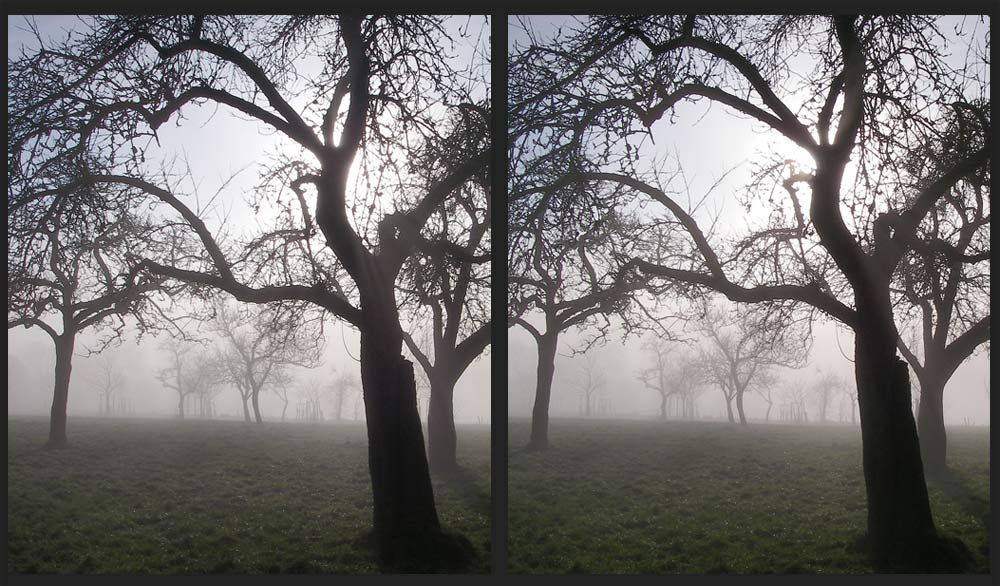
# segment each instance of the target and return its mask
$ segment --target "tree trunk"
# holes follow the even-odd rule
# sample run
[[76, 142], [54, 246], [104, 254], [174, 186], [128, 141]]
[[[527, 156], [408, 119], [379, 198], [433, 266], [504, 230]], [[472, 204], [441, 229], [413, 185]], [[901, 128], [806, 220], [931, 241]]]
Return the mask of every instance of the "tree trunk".
[[765, 418], [765, 422], [769, 422], [769, 416], [772, 409], [773, 404], [769, 403], [766, 411]]
[[914, 419], [911, 411], [910, 382], [906, 364], [896, 357], [894, 335], [879, 326], [885, 322], [866, 314], [864, 305], [859, 303], [855, 355], [863, 444], [863, 459], [868, 507], [868, 546], [877, 567], [911, 571], [923, 569], [935, 558], [936, 532], [931, 513]]
[[732, 404], [732, 398], [726, 396], [726, 404], [727, 412], [729, 423], [734, 424], [735, 422], [735, 418], [733, 413]]
[[179, 403], [178, 401], [179, 416], [180, 420], [185, 418], [185, 401], [186, 395], [179, 393]]
[[72, 358], [75, 342], [75, 333], [70, 331], [57, 338], [56, 345], [55, 378], [53, 400], [50, 415], [50, 430], [48, 440], [46, 444], [46, 448], [62, 448], [66, 446], [67, 440], [67, 415], [68, 393], [72, 367]]
[[361, 335], [361, 368], [369, 445], [369, 461], [374, 503], [374, 533], [381, 562], [397, 569], [411, 569], [417, 564], [436, 564], [434, 557], [445, 556], [449, 553], [440, 550], [442, 534], [437, 514], [417, 405], [416, 387], [412, 364], [401, 356], [403, 338], [392, 334], [399, 328], [381, 316], [368, 314], [370, 322]]
[[917, 423], [922, 459], [925, 470], [929, 476], [938, 475], [946, 471], [947, 467], [946, 456], [947, 439], [943, 415], [943, 393], [945, 384], [943, 379], [930, 375], [921, 381], [921, 393], [918, 410]]
[[538, 340], [538, 359], [536, 392], [532, 416], [532, 426], [528, 449], [533, 450], [544, 450], [549, 446], [548, 435], [549, 408], [555, 364], [555, 359], [558, 342], [558, 333], [547, 333]]
[[429, 462], [431, 470], [438, 473], [452, 471], [457, 468], [457, 439], [454, 418], [453, 397], [456, 380], [452, 377], [435, 374], [431, 380], [431, 386], [427, 418], [428, 432], [428, 444]]
[[740, 423], [742, 425], [747, 425], [747, 420], [745, 414], [743, 401], [744, 397], [744, 391], [738, 391], [736, 395], [736, 405]]
[[250, 413], [248, 404], [249, 396], [242, 396], [243, 411], [244, 415], [245, 422], [250, 422], [252, 421]]
[[251, 397], [254, 414], [254, 416], [256, 423], [262, 423], [262, 418], [259, 405], [259, 398], [260, 388], [253, 390]]
[[666, 420], [667, 416], [667, 395], [661, 395], [660, 416], [661, 420]]

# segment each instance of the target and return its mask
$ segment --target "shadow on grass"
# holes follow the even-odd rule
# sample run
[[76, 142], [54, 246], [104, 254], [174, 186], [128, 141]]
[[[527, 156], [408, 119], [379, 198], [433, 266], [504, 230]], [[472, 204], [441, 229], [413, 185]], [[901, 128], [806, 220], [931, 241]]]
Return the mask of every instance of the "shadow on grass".
[[952, 469], [948, 469], [928, 476], [928, 480], [964, 511], [978, 520], [984, 528], [989, 528], [991, 519], [991, 506], [989, 500], [976, 495], [970, 486], [972, 481], [966, 474]]
[[457, 465], [452, 470], [436, 472], [435, 476], [446, 484], [458, 499], [462, 501], [473, 510], [487, 516], [491, 515], [491, 500], [489, 491], [481, 489], [476, 483], [476, 475], [461, 465]]

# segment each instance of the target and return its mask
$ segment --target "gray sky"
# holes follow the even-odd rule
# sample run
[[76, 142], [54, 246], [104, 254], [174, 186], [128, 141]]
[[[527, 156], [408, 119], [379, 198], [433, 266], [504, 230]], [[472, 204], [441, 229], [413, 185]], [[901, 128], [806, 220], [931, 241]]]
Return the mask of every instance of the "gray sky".
[[[677, 115], [674, 122], [663, 120], [652, 127], [657, 153], [667, 152], [677, 157], [692, 185], [692, 196], [702, 196], [726, 170], [733, 170], [707, 199], [707, 205], [696, 218], [704, 221], [708, 214], [719, 213], [721, 233], [745, 234], [747, 223], [758, 220], [753, 211], [748, 215], [733, 197], [750, 179], [751, 162], [762, 154], [778, 152], [785, 158], [793, 158], [804, 167], [810, 166], [808, 155], [774, 132], [761, 132], [761, 127], [717, 104], [711, 106], [704, 100], [698, 104], [683, 102], [675, 109]], [[639, 339], [621, 340], [621, 334], [613, 331], [606, 346], [591, 349], [592, 359], [607, 373], [606, 395], [611, 398], [617, 416], [656, 417], [660, 400], [657, 393], [644, 387], [636, 377], [650, 360]], [[969, 421], [978, 425], [989, 424], [988, 359], [984, 351], [964, 363], [951, 378], [944, 395], [945, 420], [948, 425]], [[813, 382], [821, 371], [833, 371], [853, 382], [853, 365], [844, 355], [853, 356], [853, 334], [848, 330], [827, 320], [814, 325], [815, 338], [808, 366], [800, 370], [780, 372], [783, 379]], [[510, 416], [529, 416], [534, 396], [537, 353], [533, 338], [520, 327], [509, 328], [508, 380]], [[570, 358], [571, 348], [579, 345], [581, 337], [572, 331], [561, 338], [557, 360], [550, 413], [554, 416], [573, 416], [579, 413], [578, 383], [585, 357]], [[561, 16], [511, 17], [508, 21], [509, 48], [526, 39], [517, 18], [529, 21], [536, 33], [545, 39], [558, 25], [567, 23], [571, 17]], [[699, 410], [703, 415], [725, 417], [725, 403], [720, 390], [711, 387], [699, 397]], [[767, 404], [757, 396], [746, 398], [747, 417], [763, 419]], [[802, 100], [795, 96], [780, 95], [794, 111]], [[827, 416], [836, 418], [840, 405], [834, 404]], [[941, 28], [946, 31], [958, 20], [952, 20]], [[811, 417], [816, 405], [807, 404]], [[651, 152], [647, 144], [643, 153]]]
[[[202, 197], [213, 194], [235, 171], [243, 170], [223, 193], [214, 211], [205, 218], [210, 227], [217, 227], [223, 215], [228, 214], [227, 228], [232, 231], [258, 232], [258, 223], [268, 225], [275, 211], [264, 206], [257, 216], [242, 198], [257, 183], [259, 162], [281, 144], [280, 139], [261, 124], [240, 119], [225, 108], [193, 107], [184, 108], [186, 121], [179, 127], [172, 122], [159, 129], [163, 155], [184, 154], [189, 160]], [[9, 374], [8, 413], [47, 413], [52, 399], [54, 352], [50, 338], [39, 330], [8, 330], [8, 361], [16, 373]], [[159, 348], [160, 340], [148, 338], [136, 343], [131, 330], [125, 337], [121, 346], [107, 351], [117, 363], [128, 368], [126, 387], [136, 406], [137, 415], [168, 415], [176, 412], [176, 395], [155, 379], [156, 371], [166, 366], [165, 355]], [[490, 354], [488, 350], [466, 370], [455, 389], [455, 414], [457, 422], [488, 422], [490, 418]], [[323, 365], [311, 372], [301, 372], [301, 379], [316, 376], [330, 380], [335, 376], [330, 371], [353, 372], [360, 378], [358, 363], [350, 356], [358, 356], [359, 335], [351, 326], [330, 319], [327, 323], [327, 343]], [[96, 340], [94, 332], [84, 332], [78, 340], [69, 400], [70, 416], [97, 413], [98, 395], [90, 381], [98, 368], [99, 358], [84, 358], [80, 354]], [[481, 21], [455, 16], [446, 23], [449, 31], [468, 28], [473, 35], [471, 40], [459, 39], [455, 50], [457, 61], [471, 59], [473, 43]], [[33, 37], [23, 31], [24, 17], [8, 16], [8, 57], [18, 55], [23, 45], [33, 46]], [[76, 16], [44, 16], [36, 18], [42, 33], [62, 37], [61, 29], [79, 26]], [[219, 412], [226, 415], [241, 414], [241, 402], [236, 389], [225, 389], [216, 401]], [[274, 395], [266, 394], [261, 403], [263, 416], [280, 417], [281, 403]]]

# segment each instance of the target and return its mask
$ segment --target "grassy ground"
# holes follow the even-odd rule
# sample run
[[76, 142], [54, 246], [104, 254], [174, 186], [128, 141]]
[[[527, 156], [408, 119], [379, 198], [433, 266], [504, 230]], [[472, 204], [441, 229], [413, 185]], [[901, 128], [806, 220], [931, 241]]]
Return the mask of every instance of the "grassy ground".
[[[510, 426], [509, 477], [509, 564], [512, 573], [682, 573], [868, 573], [873, 571], [855, 545], [865, 529], [866, 514], [861, 459], [860, 431], [844, 426], [751, 425], [747, 428], [707, 422], [646, 422], [553, 420], [550, 431], [551, 449], [542, 453], [525, 452], [529, 431], [528, 421], [513, 421]], [[989, 475], [989, 432], [983, 429], [959, 428], [949, 430], [949, 459], [956, 472], [956, 482], [930, 484], [931, 503], [939, 532], [963, 540], [973, 554], [967, 572], [988, 573]]]
[[[68, 450], [42, 450], [48, 432], [46, 418], [8, 418], [8, 573], [274, 573], [303, 572], [360, 574], [380, 571], [360, 539], [371, 528], [372, 508], [365, 432], [362, 424], [248, 424], [232, 421], [199, 421], [70, 419]], [[471, 572], [488, 572], [490, 539], [489, 504], [489, 427], [459, 426], [459, 460], [464, 472], [459, 480], [435, 479], [435, 494], [443, 526], [468, 536], [478, 552]]]

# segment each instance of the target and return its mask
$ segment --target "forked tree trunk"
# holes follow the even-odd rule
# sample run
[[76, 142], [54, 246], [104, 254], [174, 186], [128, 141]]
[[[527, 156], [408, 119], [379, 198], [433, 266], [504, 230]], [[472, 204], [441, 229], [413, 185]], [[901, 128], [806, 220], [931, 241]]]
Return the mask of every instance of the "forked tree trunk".
[[938, 376], [929, 375], [921, 381], [921, 393], [917, 417], [917, 423], [922, 459], [925, 471], [929, 475], [938, 475], [946, 471], [947, 467], [946, 456], [947, 440], [943, 414], [943, 403], [944, 379]]
[[866, 314], [864, 306], [859, 303], [855, 356], [863, 445], [863, 459], [868, 508], [868, 545], [875, 564], [880, 568], [900, 569], [910, 571], [923, 569], [929, 561], [935, 558], [937, 542], [921, 460], [919, 443], [911, 408], [910, 382], [906, 364], [895, 356], [895, 338], [879, 327], [883, 321]]
[[549, 408], [555, 364], [555, 359], [558, 342], [558, 333], [546, 333], [537, 340], [538, 350], [537, 381], [535, 399], [533, 408], [531, 434], [528, 446], [528, 450], [543, 450], [548, 448], [549, 443], [548, 436]]
[[67, 415], [68, 395], [72, 366], [72, 356], [75, 344], [75, 332], [70, 331], [58, 337], [55, 344], [56, 352], [55, 377], [53, 399], [50, 415], [50, 430], [48, 440], [46, 444], [46, 448], [62, 448], [66, 446], [67, 440]]
[[428, 432], [428, 451], [430, 468], [435, 472], [448, 472], [457, 468], [457, 441], [454, 414], [453, 397], [456, 380], [452, 377], [436, 373], [431, 379], [431, 386], [427, 418]]

